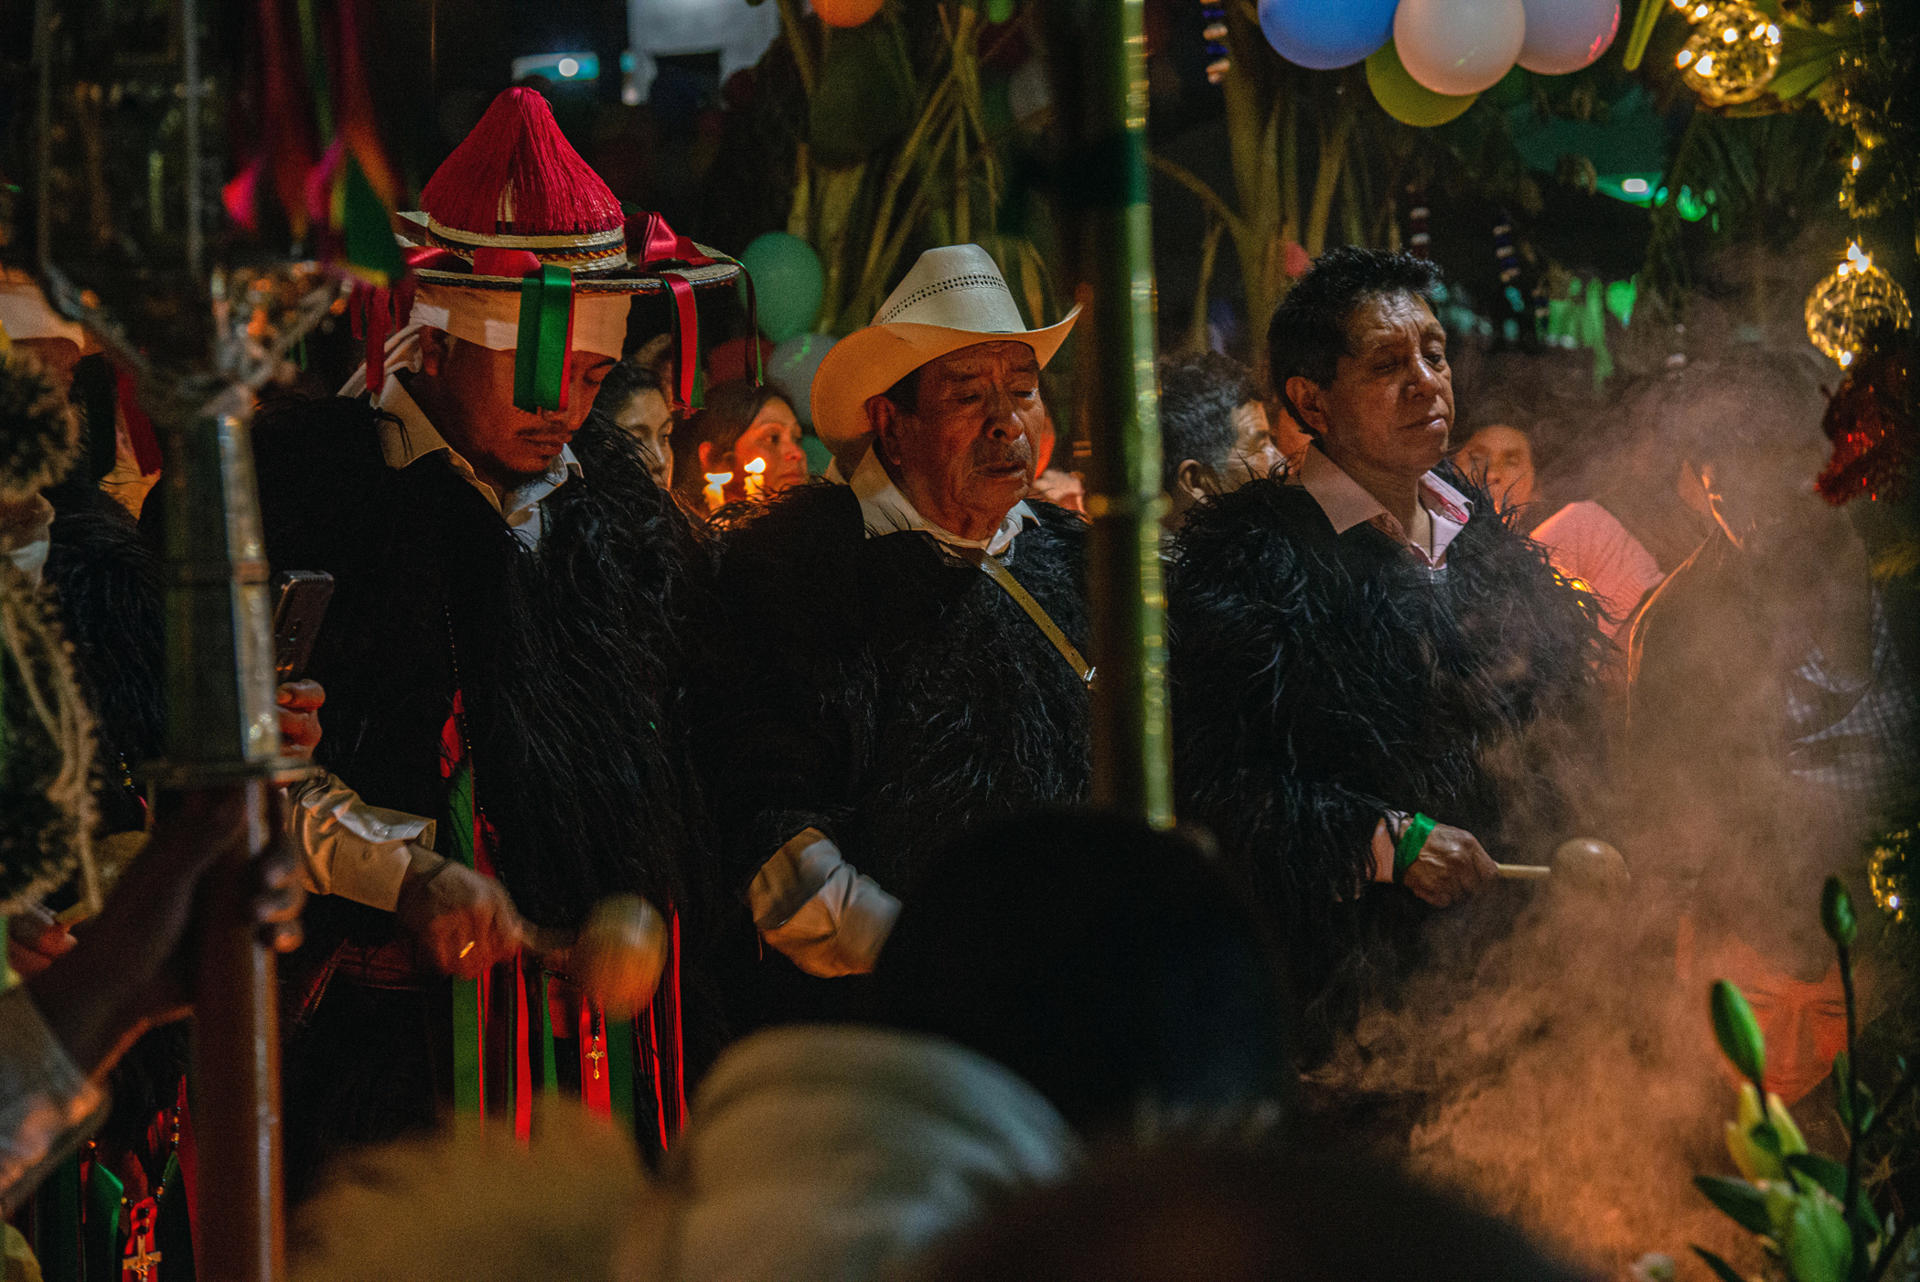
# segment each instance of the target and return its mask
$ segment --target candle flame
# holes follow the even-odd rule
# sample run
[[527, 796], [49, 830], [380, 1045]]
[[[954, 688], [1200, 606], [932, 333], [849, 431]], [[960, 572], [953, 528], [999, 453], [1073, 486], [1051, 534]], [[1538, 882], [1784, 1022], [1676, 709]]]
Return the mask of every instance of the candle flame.
[[[754, 458], [746, 463], [743, 470], [750, 476], [758, 476], [765, 472], [767, 465], [767, 460], [763, 458]], [[729, 479], [731, 474], [727, 474]]]

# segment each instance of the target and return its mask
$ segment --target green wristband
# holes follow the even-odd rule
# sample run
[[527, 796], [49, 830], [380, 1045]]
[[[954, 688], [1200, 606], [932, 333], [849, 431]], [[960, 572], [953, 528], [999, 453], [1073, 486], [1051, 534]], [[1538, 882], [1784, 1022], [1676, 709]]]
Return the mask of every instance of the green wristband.
[[1423, 814], [1415, 813], [1401, 835], [1395, 849], [1394, 878], [1396, 882], [1401, 880], [1406, 870], [1415, 862], [1436, 825], [1435, 820]]

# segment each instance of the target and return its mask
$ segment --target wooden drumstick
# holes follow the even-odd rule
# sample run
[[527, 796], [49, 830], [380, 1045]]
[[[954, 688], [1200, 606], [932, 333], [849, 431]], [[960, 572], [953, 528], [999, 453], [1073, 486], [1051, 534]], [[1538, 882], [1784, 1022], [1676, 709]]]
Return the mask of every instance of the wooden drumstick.
[[1572, 838], [1557, 847], [1552, 865], [1497, 864], [1499, 878], [1514, 880], [1553, 880], [1584, 890], [1610, 891], [1625, 887], [1631, 880], [1624, 858], [1618, 850], [1606, 842], [1592, 838]]

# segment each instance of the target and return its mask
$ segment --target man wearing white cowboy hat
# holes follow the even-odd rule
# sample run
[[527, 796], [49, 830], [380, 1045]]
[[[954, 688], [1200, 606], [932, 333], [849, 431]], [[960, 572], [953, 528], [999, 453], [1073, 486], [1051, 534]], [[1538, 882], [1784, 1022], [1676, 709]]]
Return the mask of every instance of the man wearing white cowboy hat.
[[623, 431], [586, 418], [599, 384], [622, 354], [632, 296], [670, 293], [690, 321], [694, 289], [733, 284], [739, 269], [650, 222], [631, 245], [621, 205], [564, 138], [539, 93], [508, 89], [422, 190], [422, 210], [399, 215], [411, 275], [356, 307], [368, 333], [368, 370], [341, 396], [262, 414], [254, 432], [268, 553], [277, 569], [331, 571], [337, 584], [311, 663], [331, 695], [320, 761], [343, 782], [302, 799], [303, 809], [330, 816], [357, 795], [379, 810], [354, 849], [354, 892], [314, 901], [304, 973], [315, 999], [287, 1053], [288, 1184], [296, 1194], [330, 1148], [431, 1122], [441, 1106], [526, 1122], [530, 1099], [559, 1072], [601, 1110], [621, 1104], [632, 1084], [624, 1066], [645, 1066], [646, 1133], [665, 1137], [679, 1126], [678, 930], [659, 999], [626, 1032], [591, 1010], [545, 1027], [547, 969], [529, 948], [533, 925], [571, 934], [602, 898], [639, 893], [671, 917], [687, 908], [700, 814], [682, 727], [679, 617], [699, 580], [691, 533]]
[[1028, 497], [1045, 417], [1039, 378], [1076, 319], [1029, 331], [992, 257], [975, 245], [927, 250], [867, 327], [839, 341], [822, 363], [811, 394], [815, 428], [837, 457], [830, 484], [788, 492], [725, 539], [718, 590], [744, 654], [723, 656], [697, 725], [726, 874], [745, 897], [761, 937], [771, 947], [750, 990], [772, 1007], [760, 1015], [849, 1014], [860, 990], [802, 982], [792, 968], [824, 978], [868, 972], [931, 849], [965, 824], [1035, 806], [1083, 799], [1090, 781], [1083, 524], [1075, 515]]

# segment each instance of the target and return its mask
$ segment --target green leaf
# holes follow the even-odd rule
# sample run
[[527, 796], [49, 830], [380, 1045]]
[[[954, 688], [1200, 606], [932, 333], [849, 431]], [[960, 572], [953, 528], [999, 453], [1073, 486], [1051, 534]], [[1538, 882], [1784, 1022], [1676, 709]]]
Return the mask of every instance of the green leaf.
[[1788, 1170], [1804, 1176], [1838, 1200], [1843, 1199], [1846, 1193], [1847, 1175], [1845, 1165], [1820, 1155], [1811, 1153], [1798, 1153], [1787, 1157], [1784, 1162]]
[[1838, 68], [1840, 56], [1839, 51], [1824, 51], [1792, 67], [1784, 66], [1768, 84], [1768, 91], [1779, 99], [1786, 100], [1806, 94], [1826, 82]]
[[1764, 1038], [1749, 1004], [1737, 986], [1726, 980], [1719, 980], [1711, 987], [1710, 1006], [1716, 1039], [1723, 1053], [1743, 1076], [1758, 1081], [1764, 1077], [1765, 1063]]
[[1838, 947], [1850, 949], [1857, 935], [1857, 921], [1851, 899], [1839, 876], [1829, 876], [1824, 884], [1821, 902], [1821, 922], [1828, 936]]
[[1849, 1095], [1847, 1088], [1850, 1061], [1847, 1051], [1841, 1050], [1833, 1059], [1832, 1078], [1836, 1086], [1835, 1107], [1843, 1124], [1851, 1134], [1857, 1134], [1854, 1123], [1855, 1112], [1853, 1099]]
[[1749, 1134], [1755, 1145], [1768, 1154], [1778, 1157], [1783, 1153], [1783, 1146], [1779, 1130], [1770, 1122], [1764, 1121], [1757, 1124], [1750, 1130]]
[[1799, 1197], [1786, 1223], [1781, 1245], [1782, 1255], [1795, 1282], [1844, 1282], [1850, 1270], [1853, 1250], [1852, 1236], [1838, 1203], [1817, 1192]]
[[1723, 1259], [1713, 1252], [1696, 1245], [1691, 1248], [1708, 1266], [1722, 1282], [1748, 1282]]
[[1703, 1175], [1694, 1177], [1695, 1185], [1715, 1206], [1749, 1232], [1763, 1235], [1772, 1234], [1773, 1228], [1761, 1190], [1744, 1181], [1721, 1177]]
[[1653, 30], [1660, 16], [1670, 6], [1662, 0], [1641, 0], [1623, 50], [1623, 67], [1630, 72], [1636, 70], [1642, 60]]

